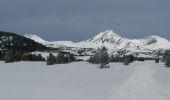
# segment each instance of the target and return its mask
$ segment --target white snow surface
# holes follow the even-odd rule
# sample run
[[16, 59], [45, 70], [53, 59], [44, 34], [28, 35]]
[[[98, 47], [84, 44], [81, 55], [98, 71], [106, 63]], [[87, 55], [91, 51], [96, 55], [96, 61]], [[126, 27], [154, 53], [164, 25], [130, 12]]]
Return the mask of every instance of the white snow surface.
[[6, 64], [0, 61], [0, 96], [1, 100], [170, 100], [170, 95], [169, 97], [170, 89], [170, 69], [165, 67], [163, 63], [156, 64], [151, 61], [146, 62], [135, 62], [128, 66], [124, 66], [123, 64], [119, 63], [111, 63], [109, 69], [101, 69], [97, 68], [97, 65], [93, 65], [85, 62], [75, 62], [70, 64], [62, 65], [64, 64], [58, 65], [47, 66], [42, 62], [22, 62], [12, 63]]
[[146, 37], [143, 39], [130, 39], [122, 37], [114, 32], [113, 30], [107, 30], [104, 32], [102, 32], [95, 36], [85, 41], [77, 42], [76, 43], [71, 41], [48, 41], [44, 40], [37, 36], [29, 34], [25, 35], [25, 37], [32, 39], [37, 42], [40, 43], [41, 43], [49, 47], [55, 47], [53, 48], [64, 47], [69, 47], [86, 48], [95, 48], [95, 49], [99, 47], [104, 46], [108, 48], [109, 52], [111, 52], [125, 49], [126, 50], [136, 52], [149, 52], [151, 50], [168, 49], [170, 49], [170, 42], [164, 38], [163, 38], [159, 36], [152, 36]]
[[40, 43], [44, 43], [49, 42], [45, 40], [36, 35], [30, 34], [25, 34], [24, 36], [27, 38], [34, 40], [36, 42]]

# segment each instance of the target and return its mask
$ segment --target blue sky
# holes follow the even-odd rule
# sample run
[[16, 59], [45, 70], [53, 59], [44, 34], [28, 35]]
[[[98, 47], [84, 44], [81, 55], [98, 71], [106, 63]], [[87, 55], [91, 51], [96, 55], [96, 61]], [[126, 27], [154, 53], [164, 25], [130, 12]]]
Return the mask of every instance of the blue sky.
[[170, 40], [170, 0], [0, 0], [0, 30], [14, 32], [21, 34], [28, 34], [26, 33], [36, 34], [48, 40], [66, 40], [79, 41], [88, 39], [88, 38], [108, 29], [112, 29], [120, 35], [130, 38], [142, 38], [146, 36], [154, 35], [158, 35], [166, 38]]

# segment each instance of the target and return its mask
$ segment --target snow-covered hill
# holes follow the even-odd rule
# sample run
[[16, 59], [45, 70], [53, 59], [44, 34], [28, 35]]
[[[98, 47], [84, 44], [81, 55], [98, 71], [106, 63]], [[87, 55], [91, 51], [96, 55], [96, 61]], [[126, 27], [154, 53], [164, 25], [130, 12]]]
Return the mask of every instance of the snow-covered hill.
[[150, 52], [154, 50], [161, 50], [170, 49], [170, 42], [167, 40], [159, 36], [152, 36], [146, 37], [142, 39], [131, 39], [125, 38], [117, 34], [112, 30], [107, 30], [104, 32], [102, 32], [95, 36], [87, 40], [75, 43], [71, 41], [48, 41], [44, 40], [38, 36], [29, 34], [25, 35], [25, 37], [29, 38], [37, 42], [47, 46], [48, 47], [55, 47], [53, 48], [63, 47], [68, 48], [66, 47], [77, 48], [91, 48], [96, 49], [102, 46], [104, 46], [108, 48], [109, 52], [122, 51], [138, 52]]
[[40, 43], [44, 43], [49, 42], [44, 40], [43, 39], [36, 35], [28, 34], [23, 35], [27, 38], [34, 40], [36, 42]]
[[64, 47], [68, 46], [69, 47], [73, 45], [74, 43], [71, 41], [47, 41], [36, 35], [32, 34], [25, 34], [24, 36], [27, 38], [34, 40], [34, 41], [42, 44], [47, 46], [48, 47], [52, 47], [56, 48], [60, 47]]
[[49, 49], [45, 46], [32, 40], [33, 39], [29, 39], [17, 34], [9, 32], [0, 31], [0, 53], [2, 50], [2, 52], [10, 50], [23, 51], [28, 52], [37, 51], [41, 51]]

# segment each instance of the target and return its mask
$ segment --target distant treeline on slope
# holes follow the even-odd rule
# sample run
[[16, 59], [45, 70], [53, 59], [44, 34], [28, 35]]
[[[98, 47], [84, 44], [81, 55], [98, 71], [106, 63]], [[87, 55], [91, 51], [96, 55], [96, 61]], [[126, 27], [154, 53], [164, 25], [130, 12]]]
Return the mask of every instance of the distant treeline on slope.
[[19, 35], [15, 33], [0, 31], [0, 50], [3, 51], [7, 51], [12, 49], [13, 50], [25, 52], [29, 52], [38, 51], [46, 50], [50, 49], [45, 46], [34, 41], [23, 36]]
[[[0, 31], [0, 60], [2, 60], [6, 63], [12, 62], [23, 61], [45, 61], [45, 57], [44, 59], [41, 54], [35, 55], [37, 54], [32, 54], [32, 52], [37, 51], [44, 52], [48, 52], [55, 51], [59, 52], [59, 49], [54, 48], [50, 48], [36, 42], [35, 41], [20, 35], [16, 34], [17, 33], [6, 32]], [[67, 54], [61, 52], [59, 57], [58, 55], [58, 59], [56, 59], [57, 63], [66, 63], [70, 62], [74, 60], [74, 57], [68, 53], [69, 54], [65, 53]], [[64, 56], [68, 55], [67, 56], [67, 57]]]

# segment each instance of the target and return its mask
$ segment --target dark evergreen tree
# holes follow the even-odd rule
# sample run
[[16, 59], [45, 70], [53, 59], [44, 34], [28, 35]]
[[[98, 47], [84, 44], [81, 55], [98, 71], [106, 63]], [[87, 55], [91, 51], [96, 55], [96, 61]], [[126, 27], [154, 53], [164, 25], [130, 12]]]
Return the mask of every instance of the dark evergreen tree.
[[123, 60], [124, 65], [128, 65], [134, 61], [135, 59], [133, 55], [127, 55], [125, 56], [124, 57], [124, 62]]
[[145, 58], [141, 57], [137, 57], [136, 59], [137, 61], [141, 61], [144, 62], [145, 60]]
[[130, 58], [128, 56], [124, 56], [124, 63], [123, 61], [124, 65], [129, 65], [130, 63]]
[[168, 57], [170, 56], [166, 57], [165, 63], [167, 67], [170, 67], [170, 57]]
[[165, 53], [165, 65], [168, 67], [170, 67], [170, 50], [167, 50]]
[[56, 58], [56, 64], [62, 64], [66, 61], [65, 56], [65, 54], [61, 52], [58, 52], [58, 54]]
[[9, 50], [5, 53], [4, 57], [4, 61], [5, 63], [14, 62], [14, 54], [15, 54], [14, 50]]
[[97, 52], [92, 56], [90, 57], [89, 62], [95, 64], [100, 64], [100, 68], [108, 68], [109, 66], [109, 56], [107, 52], [107, 48], [105, 47], [101, 47], [103, 48], [98, 48]]
[[130, 63], [132, 63], [135, 59], [135, 57], [131, 54], [130, 56], [129, 54]]
[[93, 64], [99, 64], [101, 59], [100, 60], [100, 56], [99, 51], [94, 54], [94, 55], [90, 57], [89, 62]]
[[3, 59], [5, 63], [12, 62], [20, 61], [21, 59], [22, 53], [19, 51], [11, 50], [7, 50], [9, 51], [6, 51], [5, 55], [4, 53], [4, 58]]
[[40, 61], [45, 61], [45, 57], [44, 59], [41, 54], [38, 54], [37, 57], [37, 59], [35, 60]]
[[101, 65], [100, 63], [100, 68], [108, 68], [109, 66], [109, 56], [107, 52], [107, 48], [106, 47], [102, 47], [100, 51], [100, 61]]
[[45, 61], [45, 58], [42, 57], [41, 54], [35, 55], [37, 54], [24, 53], [20, 56], [20, 59], [23, 61]]
[[110, 62], [120, 62], [120, 57], [116, 56], [118, 55], [113, 56], [115, 55], [111, 55], [110, 58]]
[[59, 53], [58, 51], [58, 54], [56, 58], [56, 64], [60, 64], [71, 63], [73, 61], [75, 61], [75, 57], [69, 53], [64, 52], [60, 51]]
[[59, 64], [63, 64], [72, 63], [70, 62], [75, 61], [75, 57], [69, 53], [64, 52], [60, 51], [59, 51], [56, 57], [54, 56], [53, 56], [50, 52], [49, 57], [48, 56], [46, 61], [47, 65]]
[[165, 54], [164, 54], [161, 59], [161, 62], [165, 62], [165, 58], [166, 58]]
[[28, 54], [27, 53], [23, 53], [21, 56], [21, 60], [24, 61], [29, 61], [28, 56]]
[[159, 58], [156, 58], [155, 61], [155, 63], [159, 63]]
[[71, 62], [74, 61], [76, 61], [76, 59], [74, 55], [72, 54], [70, 54], [68, 55]]
[[94, 56], [90, 56], [89, 60], [87, 61], [94, 64], [95, 60], [95, 57]]
[[56, 63], [56, 59], [54, 55], [53, 57], [53, 53], [52, 55], [51, 52], [47, 58], [46, 63], [48, 65], [54, 65]]
[[3, 60], [4, 56], [4, 55], [3, 51], [0, 51], [0, 60]]

